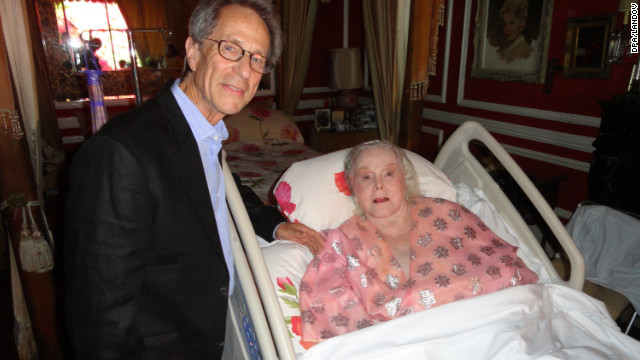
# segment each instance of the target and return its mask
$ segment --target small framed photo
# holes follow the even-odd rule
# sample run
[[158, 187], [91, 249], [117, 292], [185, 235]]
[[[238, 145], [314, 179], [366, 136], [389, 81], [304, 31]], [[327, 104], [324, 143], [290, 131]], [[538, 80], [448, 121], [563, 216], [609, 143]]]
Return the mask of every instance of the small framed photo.
[[315, 126], [316, 130], [327, 130], [331, 128], [331, 110], [329, 109], [316, 109], [315, 112]]
[[568, 22], [567, 39], [565, 49], [564, 72], [564, 77], [579, 78], [607, 78], [610, 74], [609, 62], [607, 61], [609, 37], [612, 32], [615, 22], [615, 15], [602, 15], [598, 16], [575, 18], [570, 18]]

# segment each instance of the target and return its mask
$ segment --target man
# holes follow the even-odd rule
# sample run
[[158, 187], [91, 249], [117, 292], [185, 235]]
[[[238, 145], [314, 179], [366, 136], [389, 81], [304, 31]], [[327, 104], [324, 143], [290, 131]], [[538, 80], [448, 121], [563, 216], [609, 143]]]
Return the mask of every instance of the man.
[[[228, 298], [233, 290], [233, 267], [222, 173], [219, 161], [221, 143], [228, 135], [222, 117], [240, 111], [253, 97], [263, 73], [270, 70], [281, 52], [282, 44], [278, 21], [268, 2], [261, 0], [210, 0], [199, 3], [190, 19], [190, 35], [186, 42], [186, 65], [182, 79], [163, 90], [143, 106], [111, 120], [95, 135], [84, 144], [74, 159], [67, 203], [65, 243], [65, 263], [68, 281], [67, 304], [67, 325], [76, 357], [82, 359], [217, 359], [223, 352]], [[273, 210], [248, 200], [247, 206], [253, 222], [266, 228], [258, 232], [263, 237], [273, 233], [273, 228], [283, 219], [273, 215]], [[323, 240], [318, 234], [302, 225], [286, 223], [276, 227], [275, 236], [310, 244]]]

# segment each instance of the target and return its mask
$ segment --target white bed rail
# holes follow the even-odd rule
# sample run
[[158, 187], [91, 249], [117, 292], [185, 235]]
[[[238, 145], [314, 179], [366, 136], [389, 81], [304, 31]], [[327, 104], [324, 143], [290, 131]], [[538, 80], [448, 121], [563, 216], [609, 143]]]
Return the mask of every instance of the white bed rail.
[[223, 159], [223, 167], [226, 195], [233, 221], [230, 217], [230, 227], [233, 252], [236, 271], [241, 284], [236, 284], [237, 287], [242, 286], [253, 325], [263, 359], [273, 359], [294, 360], [296, 356], [278, 299], [272, 284], [269, 272], [245, 207], [225, 159]]
[[[527, 176], [504, 149], [489, 132], [476, 122], [464, 122], [451, 136], [442, 148], [435, 161], [435, 165], [446, 173], [454, 183], [464, 183], [472, 187], [482, 190], [499, 213], [536, 256], [540, 258], [555, 283], [562, 284], [578, 290], [582, 290], [584, 279], [584, 259], [563, 225], [545, 200]], [[564, 281], [557, 273], [540, 244], [508, 198], [475, 157], [469, 150], [469, 143], [474, 139], [484, 144], [501, 163], [526, 194], [556, 237], [568, 256], [571, 267], [571, 274], [568, 281]]]

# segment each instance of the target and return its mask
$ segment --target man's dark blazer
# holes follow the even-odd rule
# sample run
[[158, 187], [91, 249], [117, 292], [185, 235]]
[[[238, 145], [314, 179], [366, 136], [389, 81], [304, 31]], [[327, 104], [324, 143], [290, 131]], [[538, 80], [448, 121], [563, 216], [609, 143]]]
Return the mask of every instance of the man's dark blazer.
[[[80, 359], [219, 359], [223, 349], [227, 307], [229, 275], [224, 258], [198, 146], [187, 122], [170, 90], [166, 88], [143, 106], [111, 120], [82, 146], [73, 159], [69, 191], [66, 199], [64, 260], [68, 282], [66, 311], [67, 325], [76, 355]], [[255, 197], [245, 203], [259, 235], [269, 240], [275, 226], [285, 219], [272, 208], [267, 208]], [[251, 190], [243, 189], [242, 194], [251, 196]]]

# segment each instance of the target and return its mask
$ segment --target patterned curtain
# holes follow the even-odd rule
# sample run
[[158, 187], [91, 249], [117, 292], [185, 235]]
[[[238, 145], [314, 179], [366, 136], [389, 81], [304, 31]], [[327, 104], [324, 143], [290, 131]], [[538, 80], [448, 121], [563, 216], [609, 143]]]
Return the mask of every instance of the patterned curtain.
[[282, 17], [284, 29], [284, 48], [282, 62], [282, 66], [279, 67], [280, 71], [280, 85], [277, 89], [279, 106], [285, 113], [293, 115], [298, 105], [302, 92], [308, 68], [311, 45], [317, 9], [318, 0], [286, 0], [282, 2]]
[[398, 139], [401, 110], [402, 91], [404, 84], [410, 9], [410, 0], [389, 1], [383, 0], [363, 0], [363, 7], [367, 56], [371, 70], [372, 85], [376, 110], [376, 116], [380, 131], [381, 138], [397, 143]]
[[[40, 45], [39, 41], [32, 41], [32, 35], [40, 36], [29, 24], [29, 19], [35, 19], [32, 2], [24, 0], [2, 0], [0, 4], [0, 83], [2, 87], [0, 94], [0, 214], [10, 240], [11, 278], [14, 330], [19, 359], [37, 359], [40, 352], [42, 358], [61, 359], [66, 358], [62, 346], [62, 326], [57, 312], [60, 308], [53, 271], [25, 273], [24, 266], [23, 248], [22, 225], [26, 217], [19, 211], [27, 202], [41, 205], [42, 187], [38, 186], [37, 179], [43, 177], [37, 171], [42, 170], [40, 129], [42, 120], [44, 104], [52, 105], [51, 100], [40, 97], [39, 86], [41, 72], [34, 57], [42, 55], [35, 51]], [[49, 233], [42, 216], [35, 211], [32, 222], [44, 233]]]
[[[166, 19], [164, 1], [160, 0], [130, 1], [132, 0], [117, 0], [117, 3], [130, 30], [139, 29], [166, 28], [168, 23]], [[164, 56], [166, 43], [160, 32], [134, 32], [132, 35], [137, 53], [144, 66], [149, 64], [147, 60], [156, 61]], [[180, 47], [185, 47], [183, 42]], [[177, 48], [181, 48], [176, 45]]]
[[429, 77], [435, 75], [435, 70], [437, 54], [438, 28], [444, 22], [444, 0], [413, 0], [411, 7], [411, 20], [409, 36], [409, 50], [407, 56], [407, 69], [405, 77], [406, 84], [403, 94], [399, 141], [398, 146], [417, 152], [420, 148], [420, 144], [422, 120], [422, 113], [429, 83]]
[[[363, 5], [367, 54], [371, 69], [372, 85], [381, 138], [398, 143], [401, 127], [406, 134], [408, 126], [415, 129], [415, 122], [421, 122], [421, 117], [402, 119], [403, 109], [403, 97], [406, 93], [411, 101], [422, 100], [426, 95], [428, 84], [428, 77], [435, 72], [435, 67], [437, 44], [437, 27], [443, 22], [444, 0], [400, 0], [396, 1], [374, 0], [363, 0]], [[419, 137], [419, 131], [408, 131]], [[413, 34], [409, 40], [409, 33]], [[410, 47], [409, 58], [407, 52]]]
[[408, 85], [410, 101], [422, 100], [426, 97], [429, 81], [429, 76], [434, 76], [436, 71], [437, 48], [438, 36], [438, 27], [444, 24], [444, 0], [413, 0], [412, 16], [410, 46], [412, 49], [411, 60], [411, 66], [408, 70], [411, 81]]
[[[64, 158], [61, 139], [58, 129], [57, 120], [52, 100], [51, 90], [47, 74], [44, 54], [34, 2], [23, 0], [2, 0], [0, 4], [0, 14], [6, 47], [7, 54], [18, 103], [21, 110], [33, 168], [36, 175], [36, 184], [40, 194], [44, 194], [45, 186], [43, 176], [45, 172], [43, 165], [45, 160], [54, 167], [60, 164]], [[43, 160], [43, 153], [47, 158]]]

